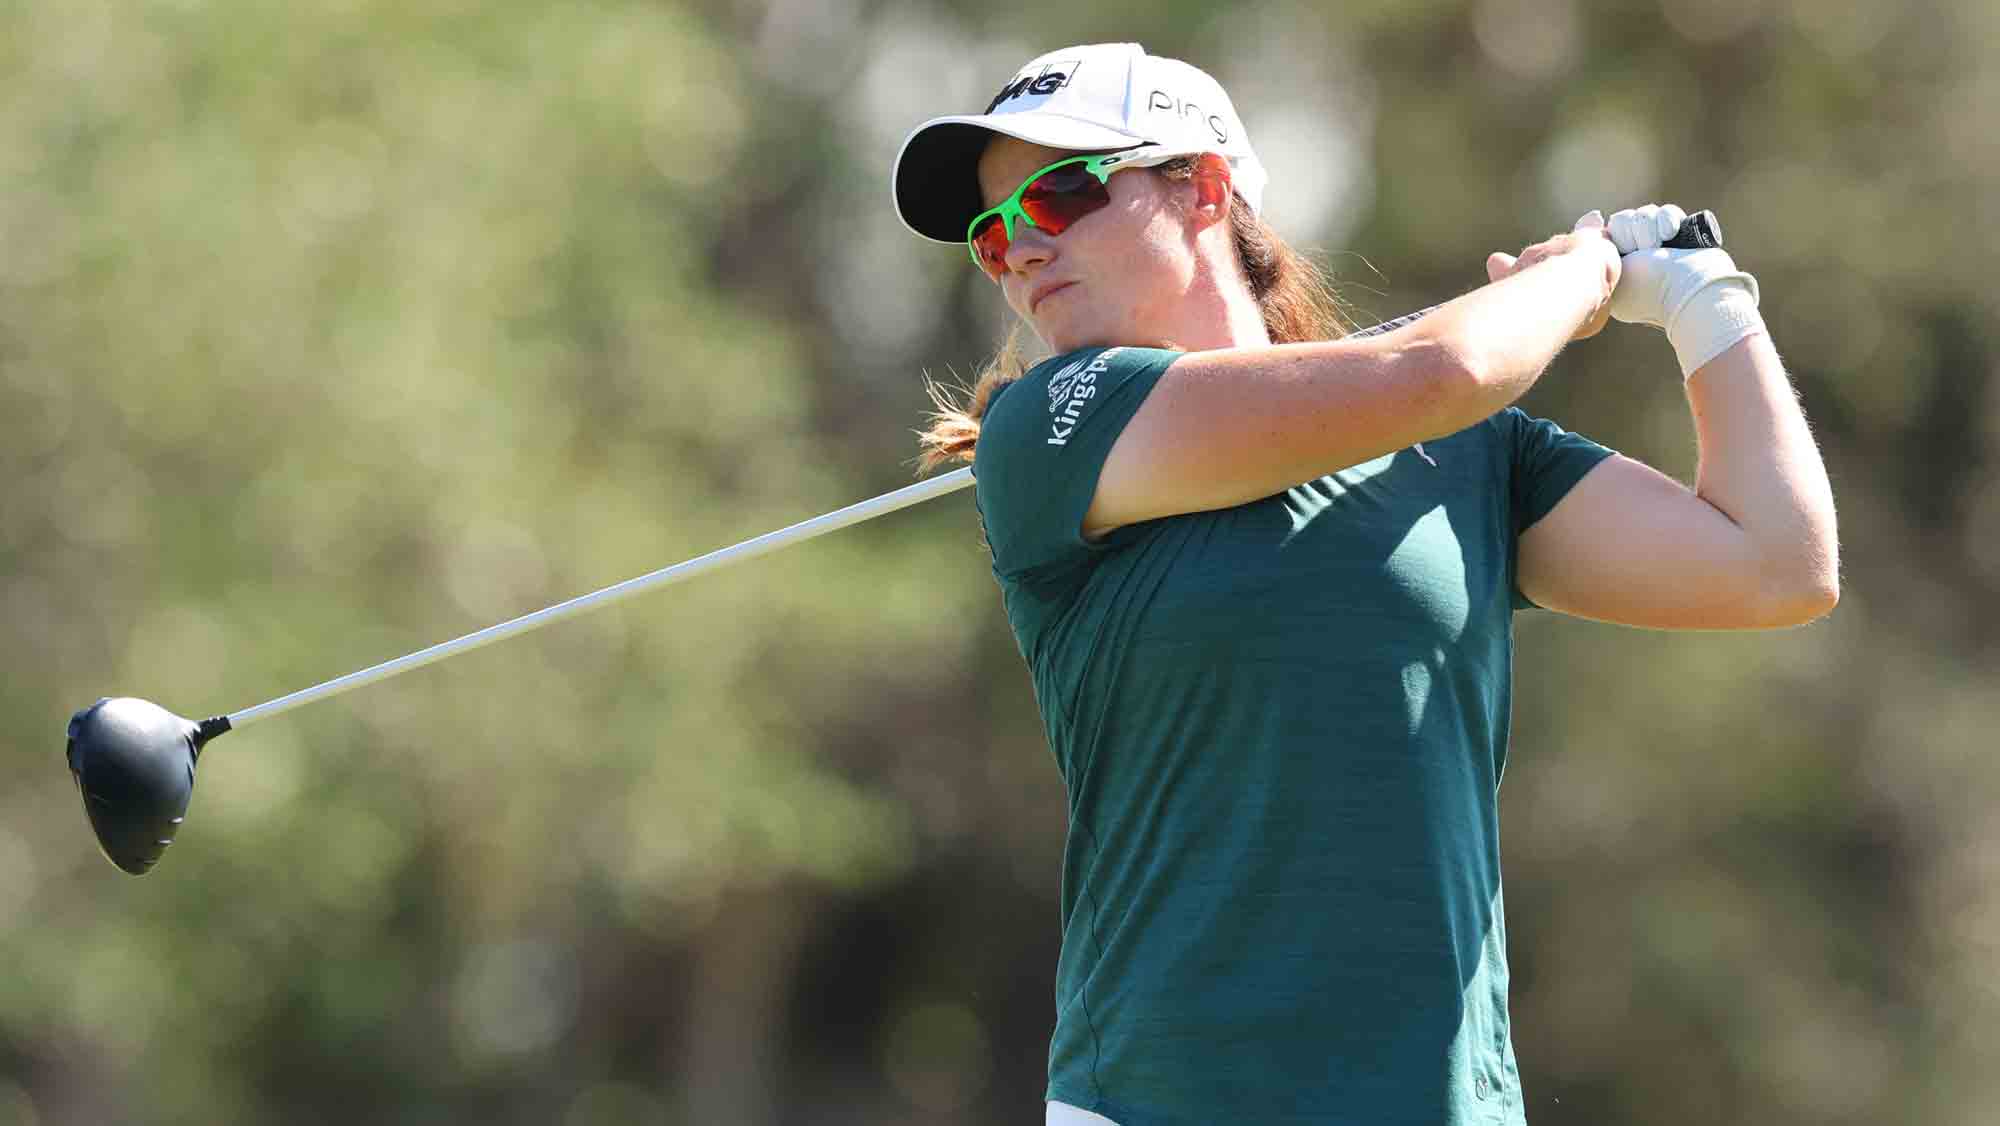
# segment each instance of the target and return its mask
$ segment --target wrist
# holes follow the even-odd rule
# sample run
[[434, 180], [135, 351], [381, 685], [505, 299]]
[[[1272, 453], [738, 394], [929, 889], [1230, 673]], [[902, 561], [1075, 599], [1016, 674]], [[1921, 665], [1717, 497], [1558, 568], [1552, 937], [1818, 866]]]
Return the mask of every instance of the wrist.
[[1516, 275], [1534, 287], [1535, 297], [1525, 299], [1546, 316], [1553, 316], [1570, 327], [1564, 338], [1569, 339], [1589, 328], [1605, 308], [1616, 285], [1619, 267], [1614, 249], [1607, 261], [1592, 250], [1574, 246], [1564, 252], [1550, 256]]
[[1758, 289], [1754, 276], [1738, 271], [1715, 277], [1685, 299], [1667, 317], [1665, 327], [1685, 379], [1738, 342], [1765, 328], [1758, 306]]
[[1565, 258], [1573, 262], [1581, 277], [1582, 292], [1592, 314], [1603, 308], [1612, 298], [1622, 274], [1622, 260], [1615, 247], [1608, 239], [1598, 238], [1583, 244]]

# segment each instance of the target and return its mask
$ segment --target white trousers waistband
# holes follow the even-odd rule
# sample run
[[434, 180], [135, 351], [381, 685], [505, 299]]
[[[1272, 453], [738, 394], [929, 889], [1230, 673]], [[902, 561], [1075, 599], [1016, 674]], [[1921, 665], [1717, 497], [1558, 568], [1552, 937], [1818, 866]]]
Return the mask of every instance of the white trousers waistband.
[[1050, 1101], [1047, 1105], [1046, 1126], [1118, 1126], [1112, 1119], [1057, 1101]]

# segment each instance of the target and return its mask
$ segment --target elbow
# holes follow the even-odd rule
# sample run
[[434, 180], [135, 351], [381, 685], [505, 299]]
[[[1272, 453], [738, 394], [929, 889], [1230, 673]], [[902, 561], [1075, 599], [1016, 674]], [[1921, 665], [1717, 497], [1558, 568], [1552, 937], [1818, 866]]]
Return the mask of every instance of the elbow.
[[1828, 616], [1838, 604], [1841, 592], [1838, 540], [1831, 518], [1812, 523], [1802, 541], [1789, 549], [1767, 553], [1757, 571], [1760, 577], [1754, 628], [1785, 628], [1805, 625]]
[[1837, 605], [1840, 599], [1840, 582], [1836, 569], [1831, 568], [1812, 585], [1809, 595], [1812, 616], [1806, 620], [1813, 620], [1829, 614]]
[[1840, 596], [1840, 586], [1837, 570], [1829, 567], [1821, 571], [1796, 577], [1768, 589], [1757, 614], [1757, 628], [1787, 628], [1805, 625], [1824, 617], [1837, 606]]
[[1792, 624], [1802, 625], [1826, 616], [1838, 605], [1841, 591], [1838, 543], [1832, 522], [1828, 520], [1817, 527], [1810, 541], [1811, 547], [1787, 589], [1789, 609], [1798, 617]]

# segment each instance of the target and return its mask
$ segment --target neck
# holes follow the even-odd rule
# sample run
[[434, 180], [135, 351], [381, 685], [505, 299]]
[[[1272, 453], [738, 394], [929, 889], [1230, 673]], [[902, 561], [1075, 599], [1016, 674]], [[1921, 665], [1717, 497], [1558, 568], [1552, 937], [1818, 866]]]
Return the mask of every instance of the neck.
[[1235, 267], [1232, 248], [1226, 261], [1218, 261], [1211, 255], [1202, 255], [1188, 287], [1173, 305], [1170, 336], [1158, 342], [1158, 346], [1184, 351], [1201, 351], [1230, 348], [1268, 346], [1271, 342], [1261, 312], [1239, 270]]

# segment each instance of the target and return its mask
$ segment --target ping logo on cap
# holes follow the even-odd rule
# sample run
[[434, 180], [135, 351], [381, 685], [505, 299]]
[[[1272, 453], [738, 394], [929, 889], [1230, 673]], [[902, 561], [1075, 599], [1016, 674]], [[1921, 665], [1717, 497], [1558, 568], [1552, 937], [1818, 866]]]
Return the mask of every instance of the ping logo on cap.
[[1022, 96], [1042, 96], [1052, 94], [1069, 84], [1080, 66], [1080, 60], [1059, 60], [1045, 65], [1037, 72], [1023, 72], [1001, 89], [984, 111], [990, 114], [1003, 103]]
[[1174, 93], [1155, 88], [1150, 94], [1147, 105], [1148, 111], [1161, 112], [1184, 119], [1193, 118], [1203, 121], [1214, 135], [1218, 144], [1227, 144], [1230, 139], [1227, 121], [1220, 113], [1206, 113], [1201, 106]]

